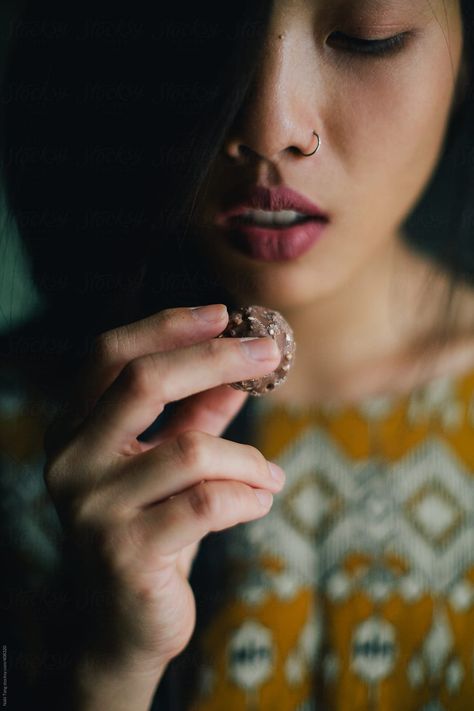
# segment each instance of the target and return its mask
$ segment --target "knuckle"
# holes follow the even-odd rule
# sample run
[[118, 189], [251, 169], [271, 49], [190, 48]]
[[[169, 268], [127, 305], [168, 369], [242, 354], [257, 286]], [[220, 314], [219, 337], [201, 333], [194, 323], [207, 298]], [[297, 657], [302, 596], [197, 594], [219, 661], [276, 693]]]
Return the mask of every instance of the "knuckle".
[[199, 519], [203, 519], [207, 521], [218, 518], [222, 510], [222, 501], [216, 487], [210, 487], [205, 483], [201, 483], [191, 489], [189, 495], [189, 504], [193, 512]]
[[212, 338], [211, 340], [205, 341], [202, 345], [204, 352], [204, 357], [209, 357], [214, 359], [221, 358], [223, 354], [223, 348], [222, 343], [225, 339]]
[[151, 383], [149, 363], [149, 358], [146, 356], [142, 356], [134, 359], [125, 365], [119, 377], [123, 380], [126, 389], [128, 390], [138, 397], [146, 396], [150, 391]]
[[230, 370], [234, 370], [237, 366], [241, 367], [242, 363], [242, 352], [240, 342], [234, 338], [213, 338], [200, 344], [202, 351], [203, 357], [207, 360], [213, 361], [216, 368], [223, 372]]
[[166, 329], [171, 326], [176, 318], [178, 313], [182, 309], [176, 308], [166, 308], [159, 312], [158, 319], [158, 325], [163, 328]]
[[119, 326], [118, 328], [109, 330], [98, 335], [94, 338], [92, 348], [94, 356], [101, 364], [103, 364], [116, 359], [120, 351], [121, 335], [123, 328]]
[[253, 468], [255, 468], [259, 474], [261, 474], [264, 478], [268, 478], [269, 474], [268, 464], [266, 459], [259, 449], [253, 445], [245, 444], [249, 457], [252, 462]]
[[187, 430], [178, 434], [175, 440], [179, 459], [182, 465], [186, 468], [197, 470], [204, 468], [206, 460], [204, 442], [205, 437], [202, 432], [195, 430]]

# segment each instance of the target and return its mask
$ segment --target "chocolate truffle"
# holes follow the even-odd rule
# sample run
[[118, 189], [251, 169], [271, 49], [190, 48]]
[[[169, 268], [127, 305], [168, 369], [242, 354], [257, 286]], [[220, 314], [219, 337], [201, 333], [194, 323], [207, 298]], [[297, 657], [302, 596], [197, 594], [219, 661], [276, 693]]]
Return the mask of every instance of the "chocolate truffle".
[[288, 323], [279, 312], [256, 305], [238, 307], [230, 312], [228, 324], [225, 329], [218, 337], [232, 337], [236, 338], [251, 337], [261, 337], [270, 336], [276, 341], [281, 353], [281, 359], [277, 368], [270, 373], [260, 378], [241, 381], [230, 384], [236, 389], [248, 392], [250, 395], [259, 397], [270, 392], [285, 382], [290, 368], [294, 361], [296, 346], [292, 329]]

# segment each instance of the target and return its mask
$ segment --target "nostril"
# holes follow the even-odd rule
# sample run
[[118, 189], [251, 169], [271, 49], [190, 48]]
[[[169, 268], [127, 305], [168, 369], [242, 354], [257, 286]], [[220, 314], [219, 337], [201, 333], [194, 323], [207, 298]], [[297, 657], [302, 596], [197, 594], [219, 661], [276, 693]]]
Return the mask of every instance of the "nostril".
[[226, 151], [227, 155], [232, 158], [237, 159], [243, 157], [249, 157], [252, 152], [250, 148], [244, 144], [240, 143], [234, 143], [229, 146]]
[[239, 150], [241, 155], [248, 156], [252, 154], [254, 152], [250, 148], [243, 144], [241, 146], [240, 144]]
[[255, 156], [254, 151], [244, 144], [236, 142], [232, 144], [228, 144], [223, 148], [222, 153], [227, 162], [234, 164], [241, 162], [243, 163], [250, 161], [253, 155]]
[[295, 155], [301, 156], [301, 149], [294, 145], [292, 145], [288, 147], [288, 151]]

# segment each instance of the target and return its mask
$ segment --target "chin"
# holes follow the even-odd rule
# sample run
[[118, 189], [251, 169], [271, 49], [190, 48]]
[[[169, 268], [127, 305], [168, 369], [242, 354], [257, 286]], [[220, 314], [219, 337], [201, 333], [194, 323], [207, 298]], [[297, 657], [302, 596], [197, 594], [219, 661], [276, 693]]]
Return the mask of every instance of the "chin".
[[268, 265], [244, 264], [237, 264], [232, 260], [225, 259], [219, 260], [214, 257], [213, 266], [217, 277], [226, 290], [236, 303], [267, 305], [282, 312], [304, 306], [318, 300], [326, 295], [314, 270], [306, 268], [302, 274], [301, 266], [292, 265], [291, 270], [287, 264], [278, 266], [274, 264], [268, 269]]
[[281, 312], [313, 303], [319, 299], [327, 297], [342, 287], [348, 275], [330, 268], [325, 262], [330, 261], [334, 267], [334, 259], [326, 259], [320, 255], [307, 254], [297, 259], [289, 261], [267, 262], [254, 259], [226, 247], [217, 241], [215, 235], [208, 235], [200, 243], [205, 254], [205, 258], [213, 275], [229, 294], [237, 303], [248, 304], [252, 303], [272, 306]]

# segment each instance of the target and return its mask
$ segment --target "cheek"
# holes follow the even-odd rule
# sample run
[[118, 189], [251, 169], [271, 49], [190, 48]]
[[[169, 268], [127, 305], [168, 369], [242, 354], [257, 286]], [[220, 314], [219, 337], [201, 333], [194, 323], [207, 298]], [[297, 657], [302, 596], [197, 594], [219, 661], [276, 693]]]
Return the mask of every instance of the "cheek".
[[[332, 274], [359, 261], [392, 234], [416, 202], [430, 177], [440, 152], [453, 95], [454, 83], [452, 69], [446, 47], [439, 43], [428, 51], [426, 46], [402, 60], [387, 62], [357, 75], [344, 91], [339, 91], [339, 100], [334, 116], [332, 141], [337, 148], [337, 156], [342, 176], [340, 194], [346, 197], [339, 201], [339, 225], [333, 244], [327, 243], [327, 257], [330, 263], [333, 255], [345, 253], [344, 265], [331, 263], [327, 270]], [[323, 256], [321, 249], [318, 260]]]
[[386, 114], [380, 115], [380, 128], [385, 131], [384, 137], [380, 136], [381, 144], [387, 161], [394, 171], [410, 169], [413, 179], [424, 177], [432, 170], [440, 152], [453, 97], [454, 83], [449, 66], [449, 57], [447, 62], [427, 61], [425, 56], [423, 64], [418, 65], [412, 76], [406, 76], [404, 81], [399, 83], [394, 75], [392, 98], [388, 95], [385, 99]]
[[[345, 154], [340, 156], [345, 163], [347, 176], [357, 179], [353, 182], [362, 193], [370, 184], [370, 193], [373, 200], [374, 190], [390, 199], [395, 193], [409, 201], [411, 192], [419, 190], [432, 171], [439, 155], [453, 97], [456, 56], [452, 56], [453, 66], [445, 44], [427, 40], [416, 49], [406, 50], [406, 56], [374, 64], [372, 69], [363, 65], [359, 76], [343, 94], [345, 103], [336, 114], [341, 117], [352, 117], [348, 125], [339, 124], [340, 135], [338, 142]], [[385, 190], [388, 182], [391, 186], [390, 191]]]

